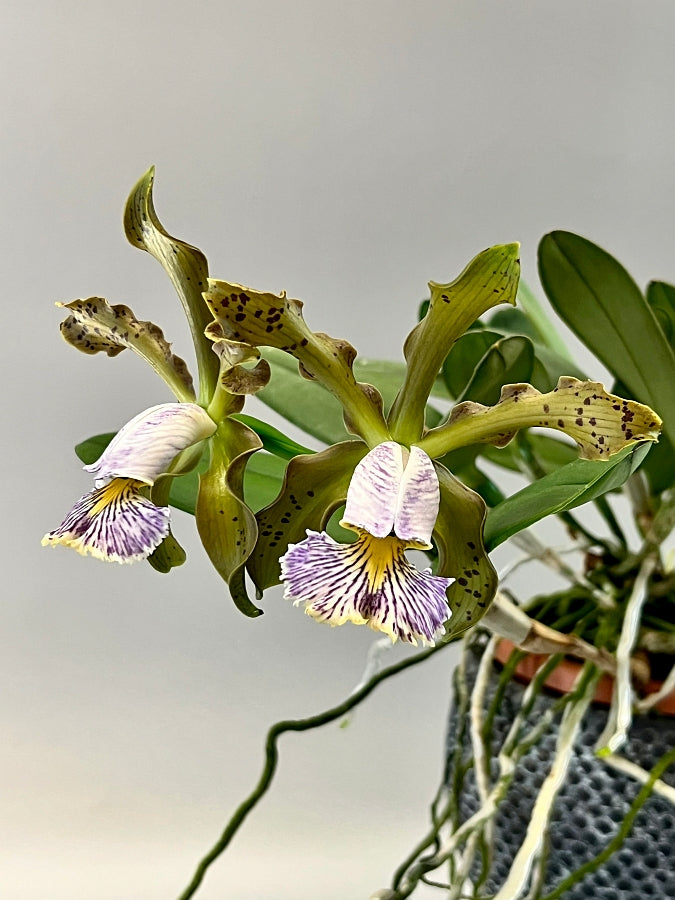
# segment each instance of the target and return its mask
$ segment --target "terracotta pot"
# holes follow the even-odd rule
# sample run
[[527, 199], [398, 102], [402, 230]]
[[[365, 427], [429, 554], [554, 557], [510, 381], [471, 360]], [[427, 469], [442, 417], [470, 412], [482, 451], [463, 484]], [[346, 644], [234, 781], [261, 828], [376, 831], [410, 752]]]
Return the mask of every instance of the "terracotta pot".
[[[573, 686], [582, 664], [576, 660], [564, 658], [548, 677], [545, 683], [547, 688], [558, 693], [568, 693]], [[529, 683], [538, 669], [547, 658], [544, 654], [527, 654], [516, 666], [515, 677], [522, 682]], [[594, 702], [605, 705], [610, 705], [613, 689], [613, 677], [603, 674], [598, 684]], [[675, 690], [659, 702], [653, 709], [664, 715], [675, 716]], [[495, 657], [503, 666], [515, 648], [514, 644], [506, 639], [502, 639], [497, 646]], [[660, 689], [662, 683], [651, 680], [639, 688], [642, 696], [652, 693]]]

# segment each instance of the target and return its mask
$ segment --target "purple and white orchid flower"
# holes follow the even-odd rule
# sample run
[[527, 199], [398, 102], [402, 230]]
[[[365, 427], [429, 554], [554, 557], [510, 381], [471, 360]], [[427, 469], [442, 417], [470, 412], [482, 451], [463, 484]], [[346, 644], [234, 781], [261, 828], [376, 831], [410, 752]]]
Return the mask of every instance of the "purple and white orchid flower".
[[445, 591], [455, 578], [433, 576], [429, 570], [420, 572], [405, 558], [406, 549], [429, 549], [440, 502], [439, 482], [432, 462], [425, 452], [414, 445], [409, 451], [391, 440], [377, 445], [356, 467], [349, 486], [344, 517], [340, 524], [359, 535], [354, 543], [340, 545], [324, 532], [307, 531], [307, 538], [298, 544], [292, 544], [281, 560], [282, 579], [286, 585], [285, 597], [298, 603], [305, 603], [306, 612], [318, 620], [337, 625], [347, 622], [365, 624], [390, 636], [393, 641], [433, 643], [443, 632], [443, 624], [451, 617]]
[[148, 496], [149, 489], [161, 475], [168, 474], [175, 459], [182, 451], [212, 435], [217, 426], [203, 408], [193, 403], [166, 403], [149, 408], [127, 423], [114, 438], [98, 460], [83, 468], [95, 476], [95, 488], [77, 502], [60, 525], [43, 538], [43, 545], [61, 544], [72, 547], [84, 555], [90, 554], [98, 559], [126, 563], [147, 558], [169, 534], [169, 511], [167, 507], [154, 504]]

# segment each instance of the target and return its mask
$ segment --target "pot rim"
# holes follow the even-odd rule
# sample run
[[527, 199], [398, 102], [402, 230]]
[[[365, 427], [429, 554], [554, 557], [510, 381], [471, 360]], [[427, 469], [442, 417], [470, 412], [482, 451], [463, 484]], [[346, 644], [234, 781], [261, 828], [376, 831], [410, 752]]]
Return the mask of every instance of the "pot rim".
[[[571, 691], [582, 664], [576, 660], [564, 657], [559, 664], [550, 674], [545, 683], [546, 687], [559, 693], [567, 693]], [[548, 658], [547, 654], [528, 653], [517, 665], [514, 674], [519, 681], [529, 683], [542, 663]], [[609, 707], [612, 698], [614, 678], [608, 674], [603, 674], [598, 682], [594, 702]], [[514, 643], [503, 637], [498, 643], [495, 652], [495, 659], [504, 666], [514, 650], [518, 649]], [[655, 704], [653, 710], [665, 715], [675, 716], [675, 690]], [[642, 686], [640, 691], [643, 696], [658, 691], [663, 683], [650, 680]]]

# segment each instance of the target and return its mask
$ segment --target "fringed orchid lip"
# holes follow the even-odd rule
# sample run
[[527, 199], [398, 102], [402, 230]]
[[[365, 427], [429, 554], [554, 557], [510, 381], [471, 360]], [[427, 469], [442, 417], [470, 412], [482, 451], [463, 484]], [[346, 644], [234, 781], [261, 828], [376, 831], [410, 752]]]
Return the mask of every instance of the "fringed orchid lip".
[[306, 612], [318, 620], [334, 625], [346, 623], [365, 624], [389, 635], [393, 641], [433, 643], [443, 632], [443, 626], [450, 616], [445, 590], [455, 580], [418, 571], [404, 556], [407, 548], [426, 549], [431, 546], [431, 535], [438, 513], [440, 497], [438, 479], [432, 462], [422, 450], [413, 446], [409, 452], [394, 442], [384, 442], [376, 447], [357, 465], [348, 490], [345, 514], [341, 524], [357, 533], [357, 540], [351, 544], [339, 544], [325, 533], [308, 531], [306, 540], [291, 546], [281, 560], [282, 579], [286, 584], [285, 598], [305, 604]]
[[169, 532], [169, 510], [156, 505], [147, 496], [149, 489], [160, 476], [168, 473], [175, 458], [182, 451], [213, 434], [217, 426], [200, 406], [189, 403], [170, 403], [153, 407], [138, 415], [122, 428], [96, 463], [86, 466], [86, 470], [95, 475], [95, 489], [79, 499], [60, 525], [43, 538], [43, 545], [61, 544], [103, 560], [125, 563], [145, 558], [156, 549]]

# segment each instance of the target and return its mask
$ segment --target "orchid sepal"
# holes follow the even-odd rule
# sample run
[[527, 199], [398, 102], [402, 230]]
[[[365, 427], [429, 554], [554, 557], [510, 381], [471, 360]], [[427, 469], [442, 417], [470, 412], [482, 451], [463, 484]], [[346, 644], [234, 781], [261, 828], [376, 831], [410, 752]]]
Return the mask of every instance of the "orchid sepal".
[[161, 264], [169, 277], [183, 306], [190, 328], [199, 370], [199, 402], [206, 407], [213, 394], [218, 376], [218, 365], [204, 332], [212, 317], [202, 298], [202, 293], [206, 288], [208, 276], [208, 264], [205, 256], [200, 250], [168, 234], [156, 214], [153, 199], [154, 167], [151, 167], [139, 180], [132, 190], [126, 203], [124, 215], [124, 228], [128, 240], [132, 245], [149, 253]]
[[407, 366], [405, 381], [392, 407], [387, 420], [391, 434], [396, 441], [408, 445], [418, 442], [424, 431], [424, 410], [433, 385], [444, 360], [454, 343], [484, 312], [501, 303], [515, 304], [520, 272], [519, 243], [491, 247], [474, 258], [453, 283], [445, 284], [430, 282], [431, 300], [425, 317], [419, 322], [406, 339], [404, 350]]
[[543, 394], [529, 384], [504, 385], [498, 404], [490, 407], [469, 401], [457, 404], [446, 423], [428, 432], [417, 444], [430, 456], [436, 458], [460, 447], [483, 443], [505, 446], [520, 429], [528, 427], [552, 428], [568, 435], [578, 444], [583, 459], [605, 459], [636, 441], [657, 441], [662, 421], [648, 406], [608, 393], [600, 383], [562, 376], [553, 391]]

